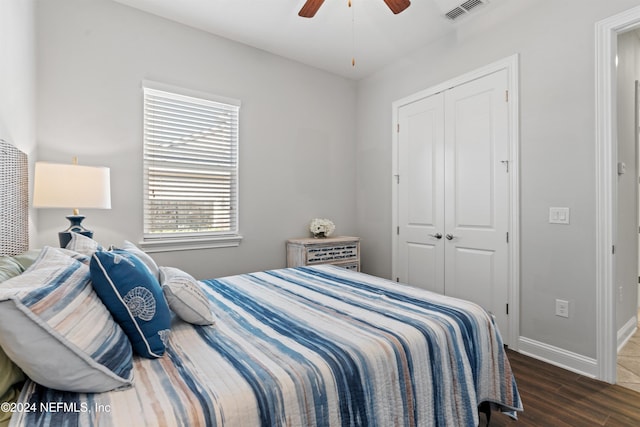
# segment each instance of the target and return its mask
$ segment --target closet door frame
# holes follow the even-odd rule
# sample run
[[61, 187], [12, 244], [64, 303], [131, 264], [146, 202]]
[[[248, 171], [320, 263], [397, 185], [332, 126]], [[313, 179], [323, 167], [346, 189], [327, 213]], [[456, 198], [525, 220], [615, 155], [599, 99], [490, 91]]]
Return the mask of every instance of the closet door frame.
[[397, 183], [399, 158], [398, 153], [398, 133], [399, 111], [402, 106], [433, 95], [456, 86], [469, 82], [501, 70], [507, 70], [508, 82], [509, 148], [509, 245], [508, 252], [509, 275], [508, 293], [509, 317], [509, 335], [502, 338], [513, 350], [518, 350], [519, 337], [520, 287], [520, 271], [519, 178], [519, 123], [518, 70], [519, 58], [517, 53], [513, 55], [406, 97], [392, 103], [392, 251], [392, 271], [394, 280], [398, 275], [398, 261], [399, 241], [397, 232], [399, 223], [398, 206], [399, 196]]

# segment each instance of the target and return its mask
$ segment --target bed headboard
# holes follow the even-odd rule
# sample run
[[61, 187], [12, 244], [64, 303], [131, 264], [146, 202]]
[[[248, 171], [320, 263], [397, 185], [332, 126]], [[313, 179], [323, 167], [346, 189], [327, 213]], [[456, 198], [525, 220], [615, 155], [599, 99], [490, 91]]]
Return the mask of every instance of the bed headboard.
[[28, 168], [27, 155], [6, 141], [0, 139], [0, 255], [15, 255], [27, 251], [29, 247], [28, 226]]

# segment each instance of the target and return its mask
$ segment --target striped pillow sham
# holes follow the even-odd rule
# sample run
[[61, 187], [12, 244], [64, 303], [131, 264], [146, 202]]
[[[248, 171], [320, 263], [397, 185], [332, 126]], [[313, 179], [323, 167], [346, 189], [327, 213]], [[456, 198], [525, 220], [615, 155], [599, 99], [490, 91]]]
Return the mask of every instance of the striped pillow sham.
[[45, 247], [34, 264], [21, 275], [0, 284], [0, 344], [9, 357], [34, 381], [44, 386], [65, 391], [84, 392], [101, 392], [130, 386], [133, 381], [131, 344], [122, 330], [115, 322], [92, 288], [88, 266], [55, 248]]

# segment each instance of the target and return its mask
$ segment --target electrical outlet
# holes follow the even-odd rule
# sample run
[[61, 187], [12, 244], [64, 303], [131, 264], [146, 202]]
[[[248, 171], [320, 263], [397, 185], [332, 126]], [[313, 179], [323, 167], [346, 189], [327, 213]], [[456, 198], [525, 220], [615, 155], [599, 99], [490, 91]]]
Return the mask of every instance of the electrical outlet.
[[568, 318], [569, 316], [569, 302], [565, 300], [556, 299], [556, 315], [562, 317]]

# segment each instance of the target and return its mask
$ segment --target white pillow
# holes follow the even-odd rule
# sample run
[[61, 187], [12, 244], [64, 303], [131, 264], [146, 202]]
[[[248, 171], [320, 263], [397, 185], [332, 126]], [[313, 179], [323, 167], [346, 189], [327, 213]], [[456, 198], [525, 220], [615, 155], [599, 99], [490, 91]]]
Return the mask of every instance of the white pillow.
[[172, 267], [160, 267], [160, 281], [166, 299], [171, 310], [175, 312], [181, 319], [189, 323], [200, 325], [212, 325], [215, 321], [213, 316], [208, 298], [204, 293], [199, 283], [189, 274], [179, 269]]
[[154, 275], [159, 280], [159, 269], [153, 258], [145, 252], [139, 248], [133, 243], [129, 241], [125, 240], [122, 249], [123, 249], [131, 253], [141, 260], [147, 267], [153, 276]]
[[56, 248], [45, 247], [33, 265], [22, 274], [0, 284], [0, 344], [5, 352], [33, 381], [50, 388], [66, 391], [81, 392], [100, 392], [129, 387], [133, 379], [131, 342], [116, 323], [93, 289], [90, 279], [89, 267]]
[[65, 248], [79, 253], [90, 257], [98, 250], [102, 249], [99, 243], [93, 239], [79, 233], [71, 232], [71, 238]]

